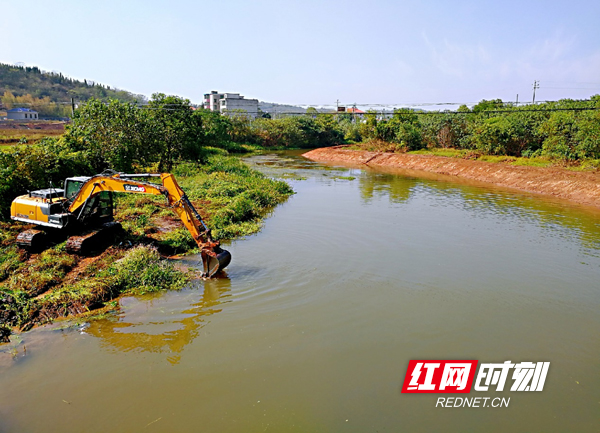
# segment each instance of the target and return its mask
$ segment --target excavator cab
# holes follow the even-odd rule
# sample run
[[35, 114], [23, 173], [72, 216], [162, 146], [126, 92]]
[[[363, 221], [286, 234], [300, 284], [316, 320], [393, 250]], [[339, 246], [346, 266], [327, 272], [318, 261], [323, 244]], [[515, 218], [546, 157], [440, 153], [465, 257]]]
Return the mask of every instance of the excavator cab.
[[[112, 191], [102, 191], [89, 200], [85, 207], [81, 210], [78, 218], [80, 221], [101, 220], [104, 222], [112, 221], [113, 219], [114, 204]], [[65, 178], [64, 189], [66, 199], [71, 203], [74, 198], [78, 196], [79, 192], [84, 184], [92, 178], [90, 177], [84, 176]]]

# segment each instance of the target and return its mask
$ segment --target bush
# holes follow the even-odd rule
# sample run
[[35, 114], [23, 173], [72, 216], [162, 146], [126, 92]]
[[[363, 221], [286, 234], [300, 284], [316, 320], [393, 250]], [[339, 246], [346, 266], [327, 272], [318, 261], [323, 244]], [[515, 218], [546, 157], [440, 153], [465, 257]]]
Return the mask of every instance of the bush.
[[372, 112], [367, 113], [365, 121], [361, 124], [360, 133], [363, 138], [372, 141], [380, 141], [398, 144], [396, 150], [417, 150], [424, 147], [424, 143], [421, 130], [421, 125], [416, 114], [411, 110], [403, 109], [395, 111], [392, 119], [382, 119], [378, 120], [376, 113]]
[[14, 147], [0, 153], [0, 211], [3, 218], [8, 218], [12, 201], [17, 196], [25, 193], [29, 190], [49, 187], [50, 183], [57, 187], [62, 187], [62, 181], [68, 176], [92, 174], [92, 170], [83, 152], [74, 152], [61, 140], [46, 138], [36, 145], [20, 147]]
[[547, 121], [540, 126], [540, 133], [545, 136], [542, 148], [543, 155], [567, 160], [586, 159], [584, 158], [596, 159], [600, 158], [600, 112], [577, 113], [564, 111], [553, 113]]
[[159, 290], [179, 288], [185, 281], [184, 275], [175, 269], [171, 263], [161, 259], [159, 254], [156, 249], [145, 246], [139, 246], [128, 251], [126, 255], [104, 271], [102, 276], [112, 276], [111, 286], [118, 287], [118, 292], [128, 292], [138, 294], [142, 294]]
[[[396, 110], [392, 118], [379, 118], [376, 112], [368, 112], [359, 126], [361, 139], [369, 142], [369, 146], [394, 151], [417, 150], [424, 147], [437, 148], [474, 149], [487, 155], [528, 156], [543, 156], [571, 160], [600, 158], [600, 95], [596, 95], [589, 100], [577, 101], [569, 100], [517, 107], [499, 100], [482, 101], [471, 110], [464, 105], [454, 112], [437, 112], [417, 113], [410, 110]], [[385, 146], [383, 142], [391, 143]]]
[[315, 118], [309, 117], [288, 117], [277, 119], [259, 118], [249, 123], [238, 126], [244, 128], [244, 133], [237, 134], [239, 142], [254, 144], [269, 148], [301, 148], [322, 147], [340, 144], [343, 142], [343, 133], [341, 128], [334, 119], [332, 115], [319, 115]]

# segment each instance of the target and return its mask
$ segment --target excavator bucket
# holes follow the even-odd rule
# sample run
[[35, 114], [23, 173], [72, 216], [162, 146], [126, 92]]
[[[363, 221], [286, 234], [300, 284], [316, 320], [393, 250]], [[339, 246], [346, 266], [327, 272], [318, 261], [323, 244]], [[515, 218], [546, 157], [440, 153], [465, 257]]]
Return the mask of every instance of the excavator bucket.
[[231, 259], [231, 254], [226, 250], [221, 249], [219, 246], [213, 247], [213, 251], [216, 255], [215, 257], [203, 252], [201, 255], [203, 263], [203, 276], [210, 278], [226, 267], [230, 263]]

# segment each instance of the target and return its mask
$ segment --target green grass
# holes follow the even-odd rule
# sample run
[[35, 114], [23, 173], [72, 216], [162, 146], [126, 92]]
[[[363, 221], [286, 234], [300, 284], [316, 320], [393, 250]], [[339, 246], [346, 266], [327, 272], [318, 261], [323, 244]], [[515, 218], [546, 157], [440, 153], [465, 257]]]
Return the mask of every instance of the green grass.
[[410, 154], [415, 154], [439, 156], [455, 158], [476, 160], [497, 163], [504, 163], [521, 166], [535, 166], [542, 167], [554, 165], [554, 162], [546, 158], [534, 157], [529, 158], [525, 157], [517, 157], [501, 155], [486, 155], [476, 151], [464, 149], [434, 148], [408, 152]]
[[10, 292], [21, 291], [27, 293], [29, 296], [34, 297], [61, 283], [62, 280], [66, 274], [77, 262], [77, 258], [67, 254], [58, 248], [53, 248], [40, 253], [36, 259], [24, 266], [19, 268], [22, 272], [12, 272], [8, 278], [2, 283], [2, 289]]
[[[497, 163], [502, 163], [517, 166], [546, 167], [560, 167], [575, 171], [582, 171], [597, 170], [600, 166], [600, 160], [586, 160], [572, 161], [568, 162], [563, 160], [544, 157], [518, 157], [499, 155], [487, 155], [474, 152], [453, 156], [455, 157]], [[431, 153], [440, 156], [451, 156], [449, 155], [444, 155], [440, 153]], [[427, 154], [425, 151], [421, 154]], [[470, 152], [468, 151], [459, 151], [462, 152]]]
[[166, 232], [157, 238], [161, 250], [169, 254], [195, 253], [199, 253], [196, 242], [195, 242], [187, 229], [183, 227], [181, 227]]
[[[287, 199], [294, 191], [284, 182], [271, 179], [246, 165], [236, 157], [215, 153], [208, 157], [206, 164], [182, 163], [172, 171], [177, 180], [212, 231], [213, 237], [218, 240], [230, 239], [255, 233], [260, 230], [264, 217], [273, 207]], [[166, 205], [163, 196], [120, 195], [117, 200], [117, 211], [115, 219], [121, 222], [128, 233], [137, 237], [149, 235], [158, 242], [158, 246], [171, 254], [194, 251], [196, 245], [186, 229], [164, 232], [160, 230], [162, 222], [165, 218], [171, 219], [176, 216]]]
[[[421, 150], [405, 152], [408, 154], [417, 155], [426, 155], [465, 159], [508, 164], [518, 166], [525, 166], [546, 167], [560, 165], [564, 164], [560, 161], [552, 160], [548, 158], [534, 157], [517, 157], [501, 155], [487, 155], [477, 151], [466, 149], [440, 148], [430, 148]], [[351, 149], [358, 150], [364, 150], [382, 152], [395, 152], [394, 146], [383, 142], [367, 142], [357, 144], [351, 147]], [[588, 167], [582, 169], [597, 169], [600, 165], [597, 160], [591, 160], [587, 161], [583, 161], [576, 167]]]
[[600, 169], [600, 160], [596, 159], [590, 159], [588, 160], [584, 160], [579, 163], [581, 164], [575, 165], [570, 165], [566, 167], [567, 169], [575, 171], [596, 171]]
[[[229, 239], [254, 233], [261, 229], [263, 218], [273, 207], [287, 199], [293, 192], [289, 185], [284, 182], [271, 179], [252, 169], [237, 158], [229, 156], [213, 155], [205, 165], [199, 167], [199, 172], [192, 175], [178, 177], [178, 181], [190, 198], [202, 216], [206, 218], [208, 224], [213, 230], [213, 234], [216, 239]], [[190, 165], [181, 165], [174, 173], [189, 173]]]
[[24, 266], [24, 256], [23, 252], [19, 251], [15, 244], [5, 247], [0, 250], [0, 281], [3, 281], [19, 269]]
[[407, 152], [413, 154], [419, 154], [440, 156], [449, 157], [459, 158], [463, 158], [474, 152], [462, 149], [438, 148], [433, 149], [426, 149], [415, 151]]
[[67, 315], [84, 313], [92, 309], [101, 307], [117, 296], [125, 294], [138, 295], [164, 290], [180, 289], [188, 280], [188, 276], [173, 267], [172, 263], [163, 259], [155, 248], [141, 245], [124, 252], [120, 252], [111, 256], [112, 263], [106, 267], [102, 268], [71, 284], [65, 284], [35, 300], [34, 309], [38, 311], [43, 319], [48, 320]]

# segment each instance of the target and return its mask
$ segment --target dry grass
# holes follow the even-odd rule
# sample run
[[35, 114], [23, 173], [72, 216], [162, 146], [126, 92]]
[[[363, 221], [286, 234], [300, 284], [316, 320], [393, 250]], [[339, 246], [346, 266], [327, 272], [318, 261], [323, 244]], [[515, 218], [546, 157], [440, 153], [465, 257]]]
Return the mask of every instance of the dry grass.
[[5, 122], [0, 123], [0, 145], [34, 144], [46, 137], [60, 137], [64, 132], [64, 123], [58, 122], [42, 122], [29, 123]]
[[32, 130], [0, 130], [0, 145], [6, 146], [8, 145], [31, 144], [35, 144], [46, 137], [59, 137], [64, 133], [61, 131], [55, 131], [51, 130], [47, 131]]

